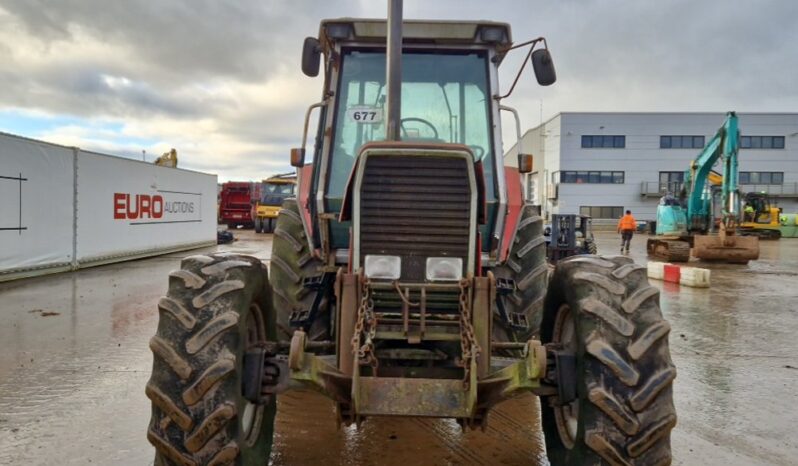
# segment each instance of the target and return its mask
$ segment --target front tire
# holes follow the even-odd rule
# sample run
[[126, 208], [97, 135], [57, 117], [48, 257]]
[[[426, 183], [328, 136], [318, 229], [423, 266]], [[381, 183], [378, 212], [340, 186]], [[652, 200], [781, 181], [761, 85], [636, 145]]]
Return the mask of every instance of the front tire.
[[160, 318], [156, 334], [149, 343], [154, 355], [152, 374], [145, 391], [152, 402], [152, 414], [147, 436], [156, 449], [155, 464], [164, 466], [261, 464], [268, 460], [272, 446], [273, 426], [276, 407], [275, 398], [265, 405], [253, 405], [242, 397], [243, 355], [246, 349], [274, 339], [275, 330], [268, 276], [265, 266], [256, 258], [237, 255], [189, 256], [183, 260], [180, 269], [171, 273], [168, 293], [159, 303]]
[[576, 401], [560, 407], [556, 397], [541, 398], [541, 412], [546, 444], [550, 462], [554, 466], [572, 466], [588, 464], [633, 465], [657, 466], [671, 464], [670, 432], [677, 422], [672, 396], [672, 382], [677, 374], [668, 349], [669, 324], [663, 319], [659, 306], [659, 291], [648, 283], [645, 267], [633, 263], [630, 258], [579, 256], [563, 260], [558, 264], [552, 277], [545, 303], [542, 337], [544, 343], [551, 343], [574, 353], [576, 360]]
[[[294, 330], [290, 323], [291, 314], [296, 311], [306, 311], [310, 309], [317, 293], [326, 291], [312, 290], [304, 287], [303, 279], [320, 274], [322, 262], [313, 256], [305, 232], [297, 199], [289, 198], [284, 201], [276, 221], [274, 232], [270, 270], [273, 287], [274, 308], [276, 313], [278, 336], [284, 340], [290, 340]], [[321, 302], [317, 316], [309, 329], [304, 329], [308, 334], [308, 340], [321, 340], [328, 339], [330, 334], [329, 297], [324, 297]]]
[[522, 317], [528, 325], [526, 329], [510, 326], [508, 322], [502, 318], [498, 308], [494, 314], [493, 337], [495, 341], [517, 341], [524, 342], [538, 335], [542, 318], [548, 273], [548, 267], [546, 261], [546, 243], [543, 234], [543, 220], [537, 213], [536, 208], [528, 204], [523, 208], [507, 261], [495, 269], [494, 273], [497, 278], [512, 279], [516, 286], [507, 296], [497, 296], [497, 300], [501, 300], [507, 314]]
[[256, 233], [263, 233], [263, 220], [259, 217], [255, 217], [254, 224], [254, 229]]

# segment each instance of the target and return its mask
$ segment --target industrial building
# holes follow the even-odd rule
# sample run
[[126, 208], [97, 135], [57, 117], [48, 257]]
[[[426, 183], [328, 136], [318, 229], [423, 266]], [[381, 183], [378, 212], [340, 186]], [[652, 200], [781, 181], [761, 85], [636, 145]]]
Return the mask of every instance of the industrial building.
[[[685, 170], [723, 123], [725, 112], [701, 113], [657, 113], [563, 112], [525, 133], [521, 142], [522, 152], [534, 154], [534, 172], [523, 176], [524, 194], [527, 201], [541, 206], [543, 214], [588, 214], [601, 224], [620, 217], [625, 209], [630, 209], [638, 220], [655, 220], [657, 202], [665, 191], [678, 191]], [[784, 212], [798, 212], [798, 113], [738, 113], [740, 124], [740, 188], [742, 192], [767, 192]], [[517, 143], [505, 154], [505, 164], [517, 163]]]

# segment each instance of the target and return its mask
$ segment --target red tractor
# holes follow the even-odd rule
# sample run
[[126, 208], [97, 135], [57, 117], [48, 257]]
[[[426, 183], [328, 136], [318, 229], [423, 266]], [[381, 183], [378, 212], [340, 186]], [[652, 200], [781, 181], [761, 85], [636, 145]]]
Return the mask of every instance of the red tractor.
[[148, 437], [156, 449], [156, 465], [264, 464], [270, 455], [277, 394], [296, 388], [311, 388], [335, 400], [340, 422], [357, 424], [373, 416], [418, 416], [456, 419], [464, 428], [480, 428], [496, 404], [525, 391], [539, 395], [548, 457], [552, 465], [662, 465], [670, 463], [670, 432], [676, 423], [671, 386], [676, 374], [668, 349], [669, 324], [661, 317], [658, 290], [648, 284], [645, 268], [624, 257], [575, 256], [560, 261], [549, 279], [542, 220], [532, 206], [522, 205], [519, 172], [531, 171], [531, 156], [521, 154], [518, 167], [504, 167], [499, 114], [505, 110], [498, 84], [498, 68], [509, 51], [523, 49], [541, 86], [555, 82], [554, 68], [544, 38], [513, 45], [508, 24], [489, 22], [401, 21], [401, 1], [391, 0], [388, 20], [335, 19], [322, 21], [318, 38], [306, 38], [301, 63], [305, 75], [316, 76], [322, 63], [324, 76], [321, 100], [309, 108], [320, 110], [315, 146], [307, 161], [304, 148], [291, 151], [299, 177], [298, 198], [285, 200], [278, 217], [269, 269], [256, 258], [234, 255], [189, 256], [170, 277], [169, 293], [160, 302], [161, 319], [151, 344], [155, 366], [146, 391], [153, 405]]

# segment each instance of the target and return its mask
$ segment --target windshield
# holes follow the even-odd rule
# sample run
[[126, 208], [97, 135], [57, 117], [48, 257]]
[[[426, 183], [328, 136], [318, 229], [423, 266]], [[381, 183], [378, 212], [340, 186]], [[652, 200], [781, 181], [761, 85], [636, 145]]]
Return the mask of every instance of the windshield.
[[294, 194], [296, 185], [292, 183], [282, 183], [280, 184], [266, 183], [261, 184], [261, 204], [272, 204], [275, 202], [275, 198], [280, 199]]
[[262, 185], [262, 194], [283, 194], [287, 195], [294, 194], [295, 188], [295, 184], [291, 183], [279, 184], [273, 184], [267, 183]]
[[[493, 157], [486, 53], [481, 51], [456, 52], [438, 50], [433, 53], [428, 51], [404, 51], [402, 61], [401, 140], [443, 143], [460, 143], [470, 147], [476, 159], [483, 161], [488, 196], [494, 193]], [[359, 148], [366, 142], [385, 140], [385, 55], [384, 51], [344, 50], [335, 119], [335, 129], [327, 194], [329, 198], [341, 198]]]

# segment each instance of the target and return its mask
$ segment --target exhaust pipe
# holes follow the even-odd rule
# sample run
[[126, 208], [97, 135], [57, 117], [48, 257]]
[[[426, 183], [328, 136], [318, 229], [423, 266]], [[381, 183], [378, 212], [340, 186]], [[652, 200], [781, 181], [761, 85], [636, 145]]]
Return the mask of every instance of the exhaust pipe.
[[401, 66], [402, 42], [403, 0], [388, 0], [387, 37], [386, 72], [387, 101], [386, 106], [387, 119], [386, 126], [386, 136], [388, 141], [399, 141], [401, 137]]

